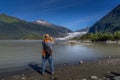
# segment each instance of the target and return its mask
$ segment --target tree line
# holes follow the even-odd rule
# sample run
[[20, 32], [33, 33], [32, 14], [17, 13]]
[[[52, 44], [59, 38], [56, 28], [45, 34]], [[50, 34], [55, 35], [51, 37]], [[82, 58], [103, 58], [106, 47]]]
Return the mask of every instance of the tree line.
[[117, 31], [113, 33], [108, 32], [100, 33], [101, 32], [92, 33], [88, 33], [84, 35], [80, 38], [78, 39], [83, 40], [97, 41], [103, 41], [112, 40], [113, 41], [120, 40], [120, 31]]

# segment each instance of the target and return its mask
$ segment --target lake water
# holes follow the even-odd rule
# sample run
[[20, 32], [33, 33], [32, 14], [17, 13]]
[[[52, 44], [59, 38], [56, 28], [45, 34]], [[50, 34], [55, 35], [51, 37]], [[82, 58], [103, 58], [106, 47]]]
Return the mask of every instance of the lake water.
[[[41, 45], [41, 41], [37, 40], [0, 40], [0, 70], [6, 70], [7, 68], [11, 68], [23, 66], [28, 66], [28, 64], [32, 63], [36, 63], [41, 64], [41, 49], [42, 51]], [[91, 45], [77, 44], [73, 45], [67, 44], [56, 43], [54, 46], [54, 53], [53, 57], [55, 64], [68, 63], [79, 62], [81, 60], [86, 61], [95, 60], [110, 56], [119, 57], [120, 55], [120, 45], [110, 44], [89, 44]]]

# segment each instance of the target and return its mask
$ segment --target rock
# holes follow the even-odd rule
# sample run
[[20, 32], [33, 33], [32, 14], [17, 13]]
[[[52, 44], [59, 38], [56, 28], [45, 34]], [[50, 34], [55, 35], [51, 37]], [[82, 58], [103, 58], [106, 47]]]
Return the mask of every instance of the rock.
[[83, 64], [83, 61], [79, 61], [79, 64]]
[[109, 59], [111, 59], [111, 56], [108, 56]]
[[90, 76], [91, 79], [97, 80], [99, 79], [95, 76]]
[[63, 66], [66, 66], [68, 64], [64, 63]]
[[117, 76], [112, 79], [116, 80], [120, 80], [120, 76]]
[[22, 77], [22, 80], [25, 80], [25, 77]]
[[108, 74], [110, 74], [110, 71], [107, 71]]

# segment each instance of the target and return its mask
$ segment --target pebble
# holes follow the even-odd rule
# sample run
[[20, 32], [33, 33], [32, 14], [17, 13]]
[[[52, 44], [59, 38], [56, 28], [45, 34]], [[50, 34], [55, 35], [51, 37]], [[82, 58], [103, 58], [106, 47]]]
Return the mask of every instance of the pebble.
[[83, 64], [83, 61], [79, 61], [80, 64]]
[[64, 63], [63, 65], [65, 66], [68, 65]]
[[111, 59], [111, 56], [108, 56], [109, 59]]
[[114, 76], [114, 80], [120, 80], [120, 76], [116, 76], [115, 78]]
[[107, 71], [108, 75], [110, 72], [111, 71]]
[[90, 76], [91, 79], [97, 80], [99, 79], [95, 76]]
[[25, 77], [22, 77], [22, 80], [25, 80]]

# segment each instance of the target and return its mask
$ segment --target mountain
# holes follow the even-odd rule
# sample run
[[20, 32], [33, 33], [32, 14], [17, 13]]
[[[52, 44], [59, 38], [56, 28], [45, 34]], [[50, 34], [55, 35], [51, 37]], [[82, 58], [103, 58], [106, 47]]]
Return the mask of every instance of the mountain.
[[[61, 38], [60, 34], [61, 35], [65, 36], [63, 35], [70, 32], [73, 32], [69, 29], [65, 28], [66, 27], [56, 25], [44, 20], [36, 20], [38, 21], [33, 21], [32, 23], [40, 26], [44, 26], [44, 28], [51, 28], [55, 30], [56, 31], [52, 31], [55, 33], [55, 32], [58, 33], [59, 33], [59, 38], [60, 36]], [[52, 32], [49, 33], [50, 35], [51, 33]], [[58, 37], [58, 36], [57, 35], [57, 37]]]
[[116, 31], [120, 31], [120, 3], [119, 5], [106, 15], [101, 19], [94, 24], [94, 25], [90, 27], [89, 31], [90, 33], [103, 32], [101, 33], [106, 32], [112, 32], [112, 33]]
[[85, 28], [74, 31], [76, 32], [88, 32], [90, 27], [85, 27]]
[[55, 24], [50, 23], [47, 21], [40, 19], [42, 20], [37, 20], [32, 22], [35, 24], [40, 24], [38, 25], [49, 26], [47, 27], [52, 26]]
[[[42, 35], [46, 33], [50, 34], [50, 35], [55, 37], [59, 36], [60, 37], [65, 35], [66, 33], [71, 32], [72, 32], [72, 31], [64, 27], [59, 26], [46, 22], [48, 24], [43, 24], [39, 23], [39, 24], [34, 22], [30, 22], [23, 20], [20, 19], [15, 17], [9, 16], [5, 14], [0, 14], [0, 39], [40, 39]], [[47, 25], [50, 24], [49, 26]]]

